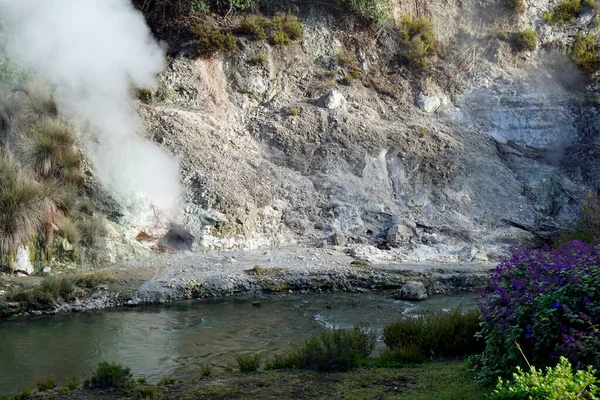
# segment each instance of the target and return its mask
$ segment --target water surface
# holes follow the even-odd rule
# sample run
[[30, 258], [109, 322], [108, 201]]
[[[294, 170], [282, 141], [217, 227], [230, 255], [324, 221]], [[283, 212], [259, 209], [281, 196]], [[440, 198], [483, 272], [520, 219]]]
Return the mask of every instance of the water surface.
[[434, 297], [421, 302], [398, 301], [380, 294], [312, 294], [265, 298], [247, 298], [199, 300], [160, 306], [153, 306], [56, 316], [25, 320], [0, 322], [0, 393], [13, 393], [25, 387], [35, 388], [37, 379], [52, 375], [57, 383], [62, 384], [75, 372], [80, 379], [91, 375], [100, 361], [113, 361], [130, 367], [135, 376], [144, 375], [151, 382], [168, 375], [184, 379], [199, 376], [198, 367], [206, 362], [216, 367], [222, 367], [229, 363], [235, 366], [235, 354], [260, 352], [264, 359], [276, 352], [291, 348], [293, 344], [317, 332], [324, 327], [351, 327], [357, 323], [366, 323], [378, 330], [399, 317], [422, 314], [429, 311], [447, 309], [462, 304], [466, 309], [475, 306], [474, 295], [470, 294]]

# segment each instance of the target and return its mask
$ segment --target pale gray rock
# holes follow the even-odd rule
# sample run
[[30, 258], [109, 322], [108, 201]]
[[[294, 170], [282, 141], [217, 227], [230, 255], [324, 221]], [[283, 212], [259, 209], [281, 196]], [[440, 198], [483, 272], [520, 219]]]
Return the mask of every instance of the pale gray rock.
[[27, 250], [24, 246], [18, 246], [17, 251], [13, 268], [15, 272], [19, 272], [25, 274], [30, 275], [34, 273], [34, 267], [29, 257], [29, 254]]
[[421, 95], [417, 101], [417, 106], [423, 111], [427, 113], [434, 113], [440, 108], [441, 104], [441, 100], [438, 96], [430, 95]]
[[425, 285], [421, 282], [415, 281], [408, 281], [400, 290], [400, 298], [407, 300], [423, 300], [428, 297], [427, 292]]
[[318, 103], [323, 107], [327, 109], [336, 109], [342, 107], [346, 101], [346, 100], [343, 94], [335, 90], [331, 90], [319, 99]]

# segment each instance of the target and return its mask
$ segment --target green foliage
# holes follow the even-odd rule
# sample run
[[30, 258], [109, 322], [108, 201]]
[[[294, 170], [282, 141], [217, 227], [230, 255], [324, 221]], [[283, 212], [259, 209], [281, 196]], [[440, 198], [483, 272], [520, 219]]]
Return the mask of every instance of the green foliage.
[[88, 215], [80, 215], [77, 220], [77, 224], [80, 234], [80, 242], [84, 245], [91, 248], [98, 248], [103, 244], [103, 240], [108, 232], [104, 218], [98, 215], [86, 216]]
[[241, 372], [253, 372], [259, 369], [261, 362], [261, 358], [260, 354], [256, 353], [257, 354], [252, 354], [240, 355], [236, 356], [236, 360], [238, 367]]
[[233, 368], [230, 363], [226, 363], [228, 364], [225, 364], [224, 369], [225, 372], [232, 372], [233, 370]]
[[365, 21], [382, 25], [391, 18], [392, 10], [388, 1], [386, 0], [337, 0], [338, 4], [342, 9], [355, 15]]
[[399, 367], [410, 366], [424, 362], [426, 357], [421, 348], [413, 344], [410, 344], [398, 347], [391, 349], [387, 349], [381, 353], [375, 362], [375, 365], [379, 367]]
[[212, 365], [208, 363], [203, 365], [200, 368], [200, 373], [201, 377], [208, 377], [212, 375], [213, 369]]
[[362, 76], [362, 72], [355, 54], [345, 49], [343, 49], [339, 52], [337, 61], [338, 65], [344, 69], [351, 77], [357, 79]]
[[507, 6], [515, 12], [520, 14], [524, 12], [526, 7], [525, 0], [507, 0]]
[[292, 40], [296, 40], [301, 38], [303, 34], [303, 29], [297, 17], [290, 13], [277, 13], [271, 20], [259, 14], [250, 14], [243, 17], [239, 22], [235, 31], [239, 34], [247, 35], [256, 40], [263, 40], [270, 38], [273, 44], [278, 45], [288, 45]]
[[206, 2], [202, 0], [191, 0], [187, 5], [187, 12], [191, 14], [206, 14], [210, 13], [210, 8], [207, 2]]
[[176, 381], [174, 378], [167, 376], [162, 378], [157, 382], [157, 386], [165, 386], [172, 385], [176, 383]]
[[233, 9], [241, 11], [247, 10], [257, 6], [259, 0], [217, 0], [217, 5], [222, 9], [228, 10], [232, 8]]
[[593, 243], [597, 235], [600, 231], [600, 205], [598, 195], [594, 193], [590, 193], [582, 204], [577, 221], [574, 225], [562, 230], [559, 235], [556, 245], [560, 245], [562, 243], [567, 243], [573, 240], [578, 240], [589, 243]]
[[120, 365], [115, 363], [104, 362], [100, 362], [96, 371], [92, 376], [90, 382], [92, 387], [103, 388], [128, 389], [133, 386], [133, 382], [132, 375], [129, 368]]
[[37, 385], [38, 391], [42, 392], [50, 390], [53, 390], [57, 386], [53, 378], [51, 376], [37, 381]]
[[268, 62], [267, 58], [265, 55], [261, 54], [261, 55], [254, 56], [250, 59], [250, 63], [253, 65], [256, 65], [264, 67], [267, 66]]
[[549, 24], [558, 24], [562, 25], [573, 20], [578, 17], [581, 11], [581, 0], [560, 0], [558, 4], [554, 6], [554, 8], [542, 14], [543, 19]]
[[115, 281], [115, 278], [111, 276], [107, 270], [97, 270], [89, 272], [77, 274], [74, 279], [76, 285], [82, 287], [91, 289], [96, 287], [101, 284], [111, 283]]
[[471, 310], [463, 313], [460, 307], [447, 312], [438, 312], [414, 318], [407, 318], [399, 320], [385, 327], [383, 332], [384, 342], [391, 349], [402, 348], [409, 356], [416, 346], [424, 357], [437, 356], [448, 356], [452, 357], [468, 355], [483, 350], [484, 342], [475, 340], [475, 335], [480, 329], [481, 318], [479, 310]]
[[575, 41], [571, 50], [570, 55], [575, 64], [579, 66], [583, 71], [589, 74], [592, 74], [597, 71], [600, 66], [600, 57], [599, 53], [600, 47], [594, 36], [589, 33], [582, 36], [578, 36]]
[[437, 57], [440, 46], [438, 41], [435, 37], [435, 33], [431, 21], [424, 17], [416, 18], [411, 15], [403, 15], [398, 26], [400, 37], [401, 55], [412, 67], [419, 68], [424, 68], [428, 66], [433, 59]]
[[15, 395], [13, 399], [16, 400], [22, 400], [31, 399], [33, 394], [31, 390], [27, 388], [25, 388], [19, 393]]
[[65, 387], [71, 391], [77, 389], [79, 385], [79, 380], [77, 376], [78, 375], [72, 374], [68, 379]]
[[54, 299], [60, 296], [66, 299], [70, 297], [74, 290], [74, 285], [72, 280], [68, 277], [59, 275], [45, 277], [42, 281], [39, 290], [46, 293], [50, 294]]
[[530, 28], [527, 28], [522, 31], [517, 33], [515, 36], [515, 43], [517, 50], [522, 51], [527, 50], [532, 51], [536, 49], [538, 39], [536, 31]]
[[136, 397], [139, 399], [148, 400], [159, 399], [163, 397], [162, 391], [161, 393], [156, 386], [152, 385], [148, 385], [143, 387], [139, 388], [136, 389]]
[[290, 117], [291, 116], [296, 116], [300, 113], [299, 112], [298, 108], [294, 107], [289, 110]]
[[64, 216], [57, 221], [56, 225], [58, 229], [57, 234], [61, 237], [67, 240], [71, 245], [76, 246], [80, 242], [81, 238], [81, 233], [77, 224], [69, 217]]
[[91, 385], [91, 379], [89, 378], [85, 378], [82, 383], [82, 387], [85, 389], [88, 389]]
[[506, 382], [499, 378], [496, 388], [489, 398], [494, 400], [527, 399], [558, 399], [562, 400], [589, 399], [599, 399], [600, 391], [597, 386], [600, 382], [595, 376], [595, 370], [590, 366], [586, 371], [580, 370], [574, 373], [571, 365], [566, 358], [561, 357], [559, 364], [555, 367], [546, 367], [545, 373], [533, 367], [526, 373], [518, 366], [512, 381]]
[[229, 52], [235, 50], [237, 46], [237, 40], [235, 36], [228, 32], [227, 33], [205, 20], [199, 22], [194, 26], [193, 31], [199, 43], [198, 48], [198, 53], [201, 55], [211, 55], [219, 51], [224, 51]]
[[307, 369], [319, 371], [345, 371], [357, 367], [361, 361], [371, 353], [375, 344], [375, 334], [356, 325], [353, 329], [343, 330], [345, 329], [325, 330], [302, 343], [297, 349], [286, 354], [278, 354], [268, 362], [266, 368], [269, 369], [292, 368]]

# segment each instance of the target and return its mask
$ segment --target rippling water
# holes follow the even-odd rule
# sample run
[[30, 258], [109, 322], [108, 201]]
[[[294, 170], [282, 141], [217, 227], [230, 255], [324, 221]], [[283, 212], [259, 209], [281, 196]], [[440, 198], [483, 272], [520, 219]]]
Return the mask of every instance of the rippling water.
[[397, 301], [379, 294], [351, 294], [339, 293], [296, 295], [259, 299], [245, 298], [191, 301], [163, 306], [153, 306], [49, 317], [32, 320], [0, 322], [0, 394], [15, 392], [25, 387], [34, 388], [36, 380], [51, 375], [60, 384], [75, 372], [80, 378], [91, 375], [100, 360], [113, 361], [130, 367], [135, 376], [144, 375], [151, 381], [167, 375], [184, 378], [199, 377], [198, 366], [208, 362], [219, 368], [228, 363], [235, 365], [235, 354], [260, 352], [264, 358], [278, 351], [289, 349], [293, 344], [317, 332], [324, 327], [350, 327], [357, 323], [366, 323], [379, 330], [388, 323], [403, 316], [417, 315], [433, 310], [449, 309], [460, 304], [469, 309], [475, 305], [474, 294], [434, 297], [421, 302]]

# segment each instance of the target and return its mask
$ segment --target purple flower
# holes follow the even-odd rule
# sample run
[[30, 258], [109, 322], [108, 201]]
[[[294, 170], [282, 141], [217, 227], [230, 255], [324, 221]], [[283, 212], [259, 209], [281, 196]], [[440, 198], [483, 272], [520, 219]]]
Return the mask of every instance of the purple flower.
[[553, 309], [558, 309], [560, 307], [561, 303], [557, 301], [558, 302], [553, 303], [552, 306]]

